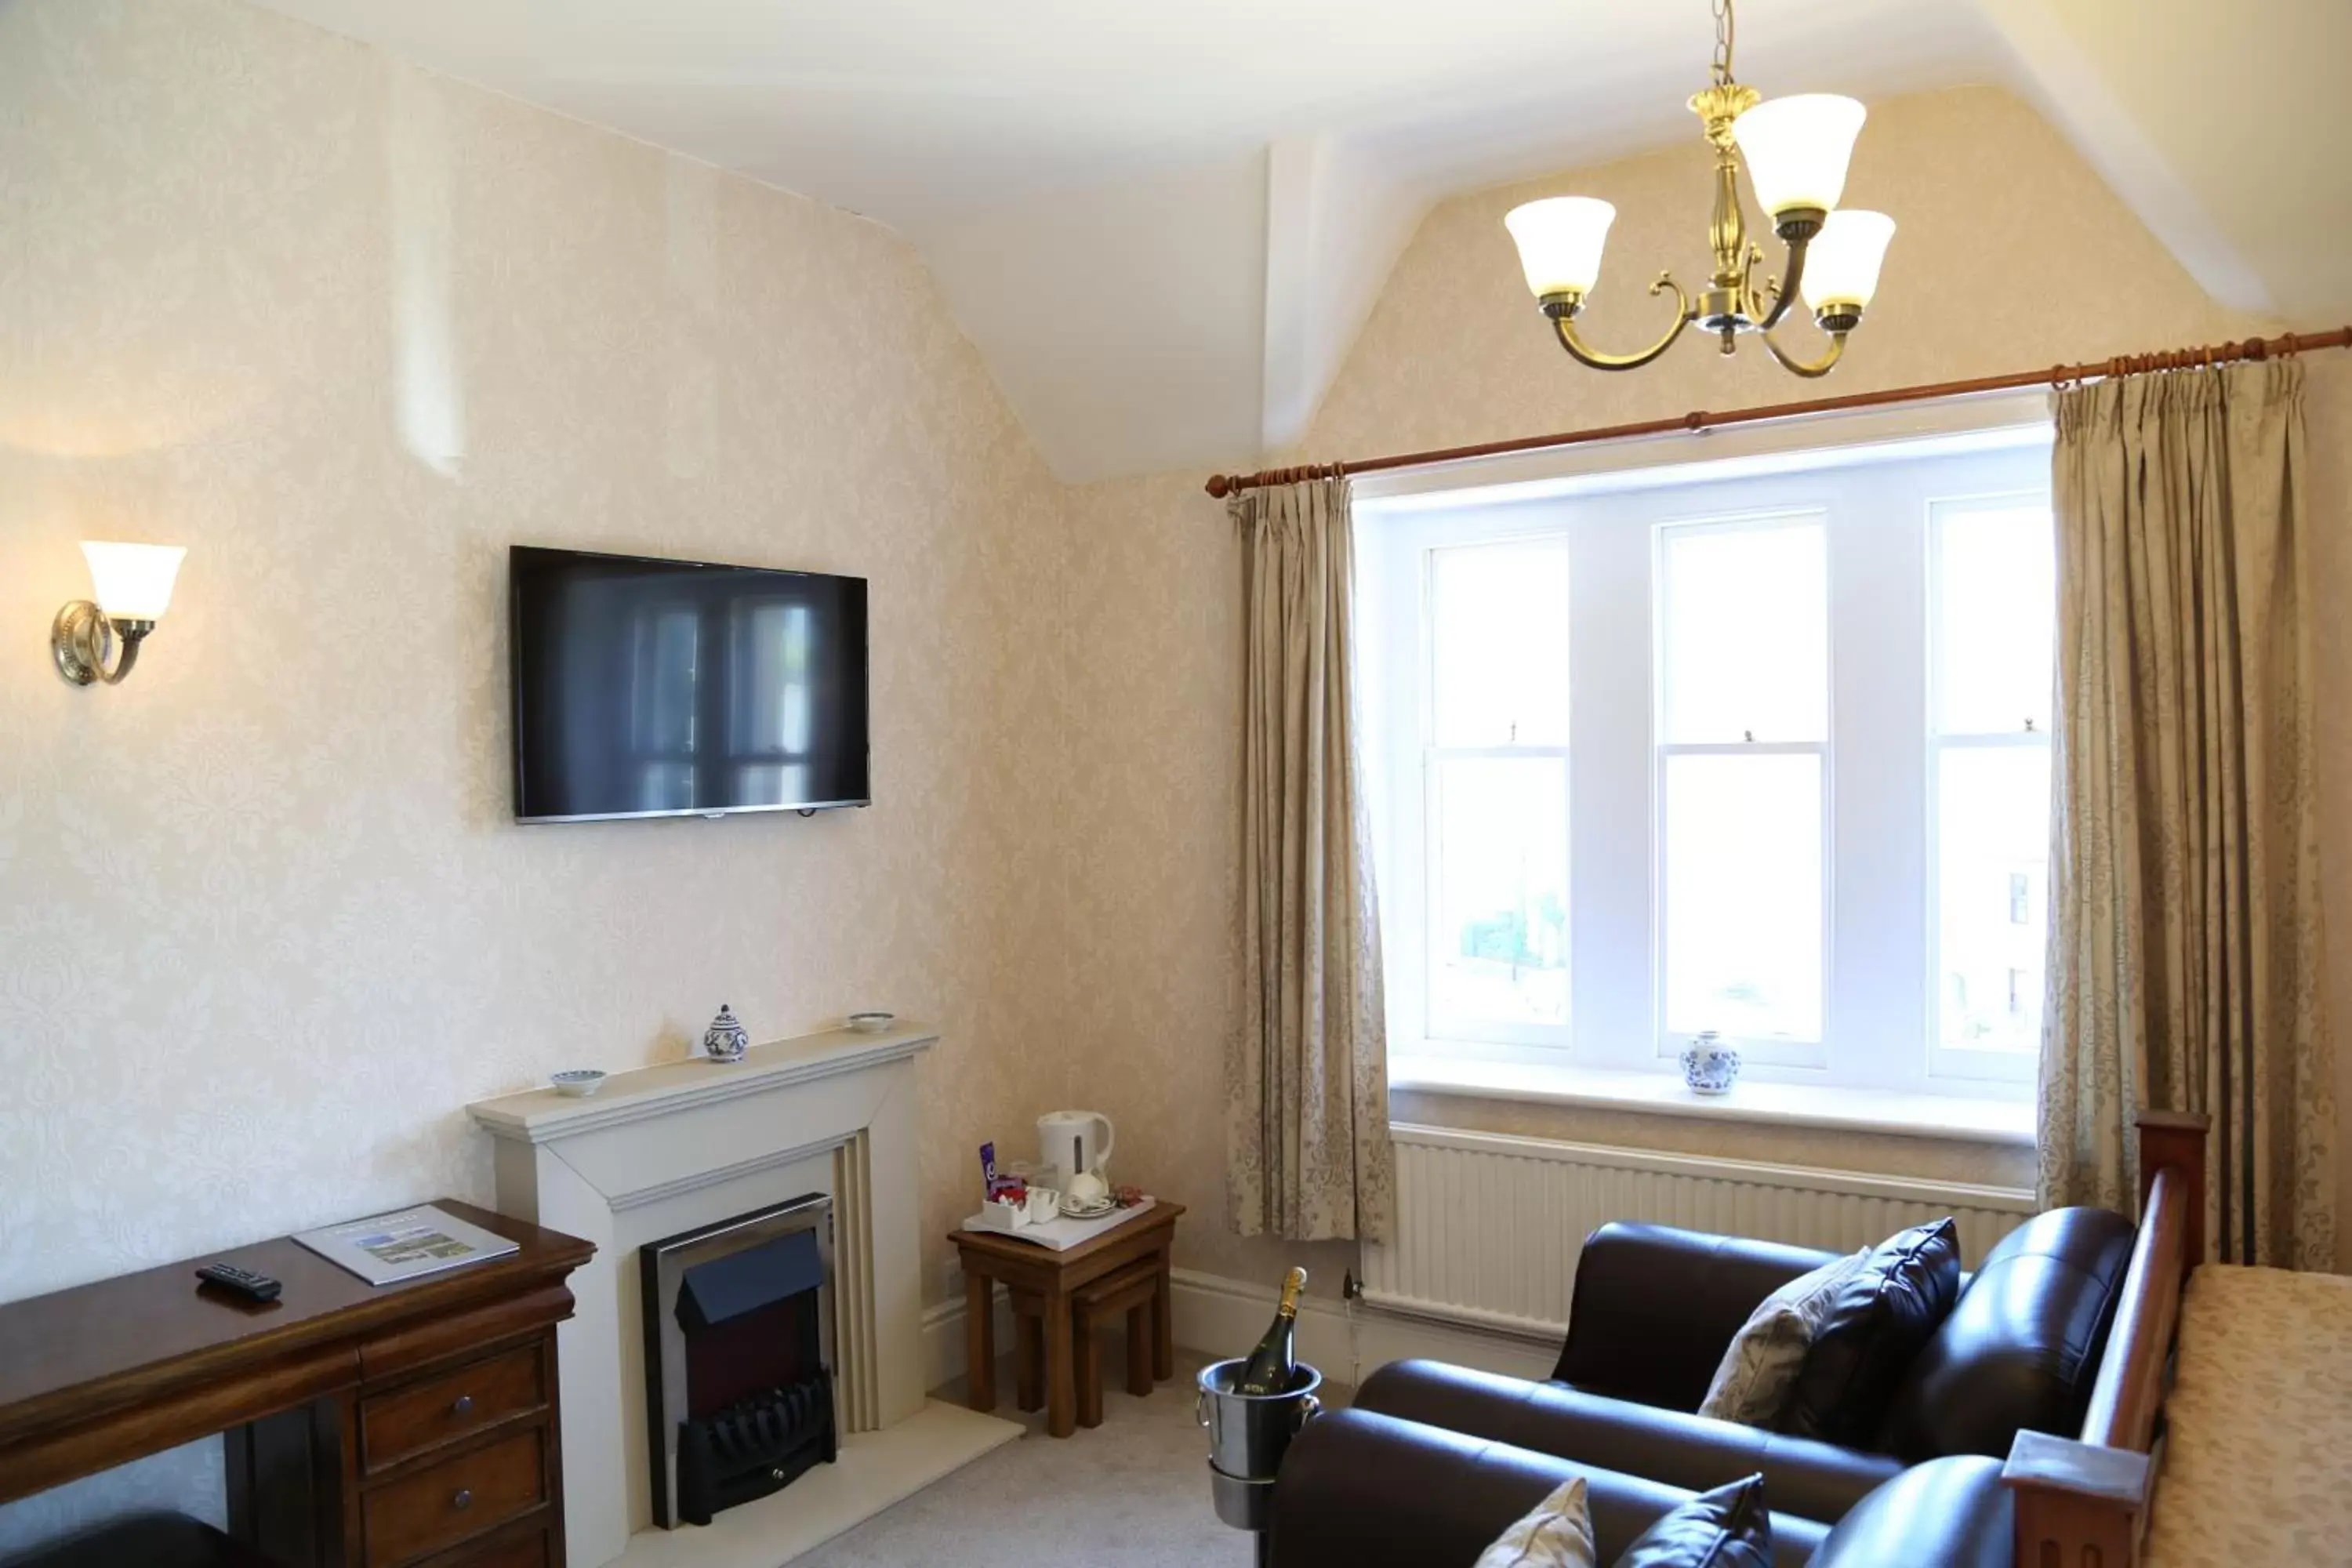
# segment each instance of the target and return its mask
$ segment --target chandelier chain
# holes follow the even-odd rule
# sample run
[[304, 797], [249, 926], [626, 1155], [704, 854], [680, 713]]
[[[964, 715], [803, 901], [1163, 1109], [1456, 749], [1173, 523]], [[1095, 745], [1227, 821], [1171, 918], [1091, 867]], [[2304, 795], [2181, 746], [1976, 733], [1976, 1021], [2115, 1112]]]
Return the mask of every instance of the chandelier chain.
[[1713, 6], [1716, 26], [1716, 48], [1713, 65], [1713, 80], [1717, 87], [1733, 84], [1733, 54], [1736, 28], [1732, 0], [1714, 0]]

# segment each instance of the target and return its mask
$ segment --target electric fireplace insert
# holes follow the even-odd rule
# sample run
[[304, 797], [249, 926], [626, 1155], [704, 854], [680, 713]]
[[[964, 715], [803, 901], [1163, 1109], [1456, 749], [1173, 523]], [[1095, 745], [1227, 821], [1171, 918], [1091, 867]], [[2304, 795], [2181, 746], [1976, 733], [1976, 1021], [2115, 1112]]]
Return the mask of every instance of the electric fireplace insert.
[[709, 1523], [716, 1512], [779, 1490], [815, 1464], [836, 1458], [838, 1443], [833, 1386], [835, 1342], [831, 1198], [813, 1194], [664, 1238], [640, 1248], [654, 1517], [666, 1528]]

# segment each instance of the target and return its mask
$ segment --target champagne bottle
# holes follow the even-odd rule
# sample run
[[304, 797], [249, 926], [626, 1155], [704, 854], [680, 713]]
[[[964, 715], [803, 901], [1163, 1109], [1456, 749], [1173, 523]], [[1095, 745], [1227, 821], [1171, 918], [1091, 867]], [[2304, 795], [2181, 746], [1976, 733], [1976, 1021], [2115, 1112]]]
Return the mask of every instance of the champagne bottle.
[[1250, 1355], [1234, 1391], [1244, 1395], [1265, 1395], [1288, 1392], [1297, 1373], [1294, 1343], [1298, 1298], [1307, 1278], [1306, 1269], [1293, 1267], [1286, 1276], [1276, 1313], [1265, 1336]]

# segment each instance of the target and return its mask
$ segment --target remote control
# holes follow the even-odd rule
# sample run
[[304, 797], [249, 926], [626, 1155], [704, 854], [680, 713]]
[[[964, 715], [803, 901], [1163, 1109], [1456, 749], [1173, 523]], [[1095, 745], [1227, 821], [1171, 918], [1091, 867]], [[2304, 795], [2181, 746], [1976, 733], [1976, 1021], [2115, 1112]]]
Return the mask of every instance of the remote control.
[[282, 1284], [277, 1279], [223, 1262], [213, 1262], [194, 1270], [200, 1279], [259, 1302], [274, 1301], [282, 1292]]

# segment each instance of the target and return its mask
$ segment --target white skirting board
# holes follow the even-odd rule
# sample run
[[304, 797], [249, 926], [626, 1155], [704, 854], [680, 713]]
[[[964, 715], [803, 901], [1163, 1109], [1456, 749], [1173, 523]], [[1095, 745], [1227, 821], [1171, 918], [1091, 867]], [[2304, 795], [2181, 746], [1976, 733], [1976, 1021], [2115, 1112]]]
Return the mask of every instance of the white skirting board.
[[[1423, 1321], [1309, 1295], [1302, 1300], [1297, 1340], [1297, 1355], [1335, 1382], [1353, 1385], [1363, 1374], [1393, 1360], [1427, 1356], [1523, 1378], [1549, 1376], [1558, 1356], [1559, 1341], [1487, 1333], [1456, 1325]], [[1276, 1284], [1239, 1280], [1185, 1268], [1173, 1274], [1174, 1336], [1179, 1348], [1213, 1360], [1247, 1353], [1262, 1337], [1273, 1315], [1278, 1293]], [[965, 1302], [958, 1299], [926, 1309], [923, 1331], [926, 1386], [936, 1390], [965, 1371]], [[996, 1342], [1000, 1356], [1010, 1352], [1012, 1323], [1009, 1305], [1000, 1294], [996, 1306]]]

